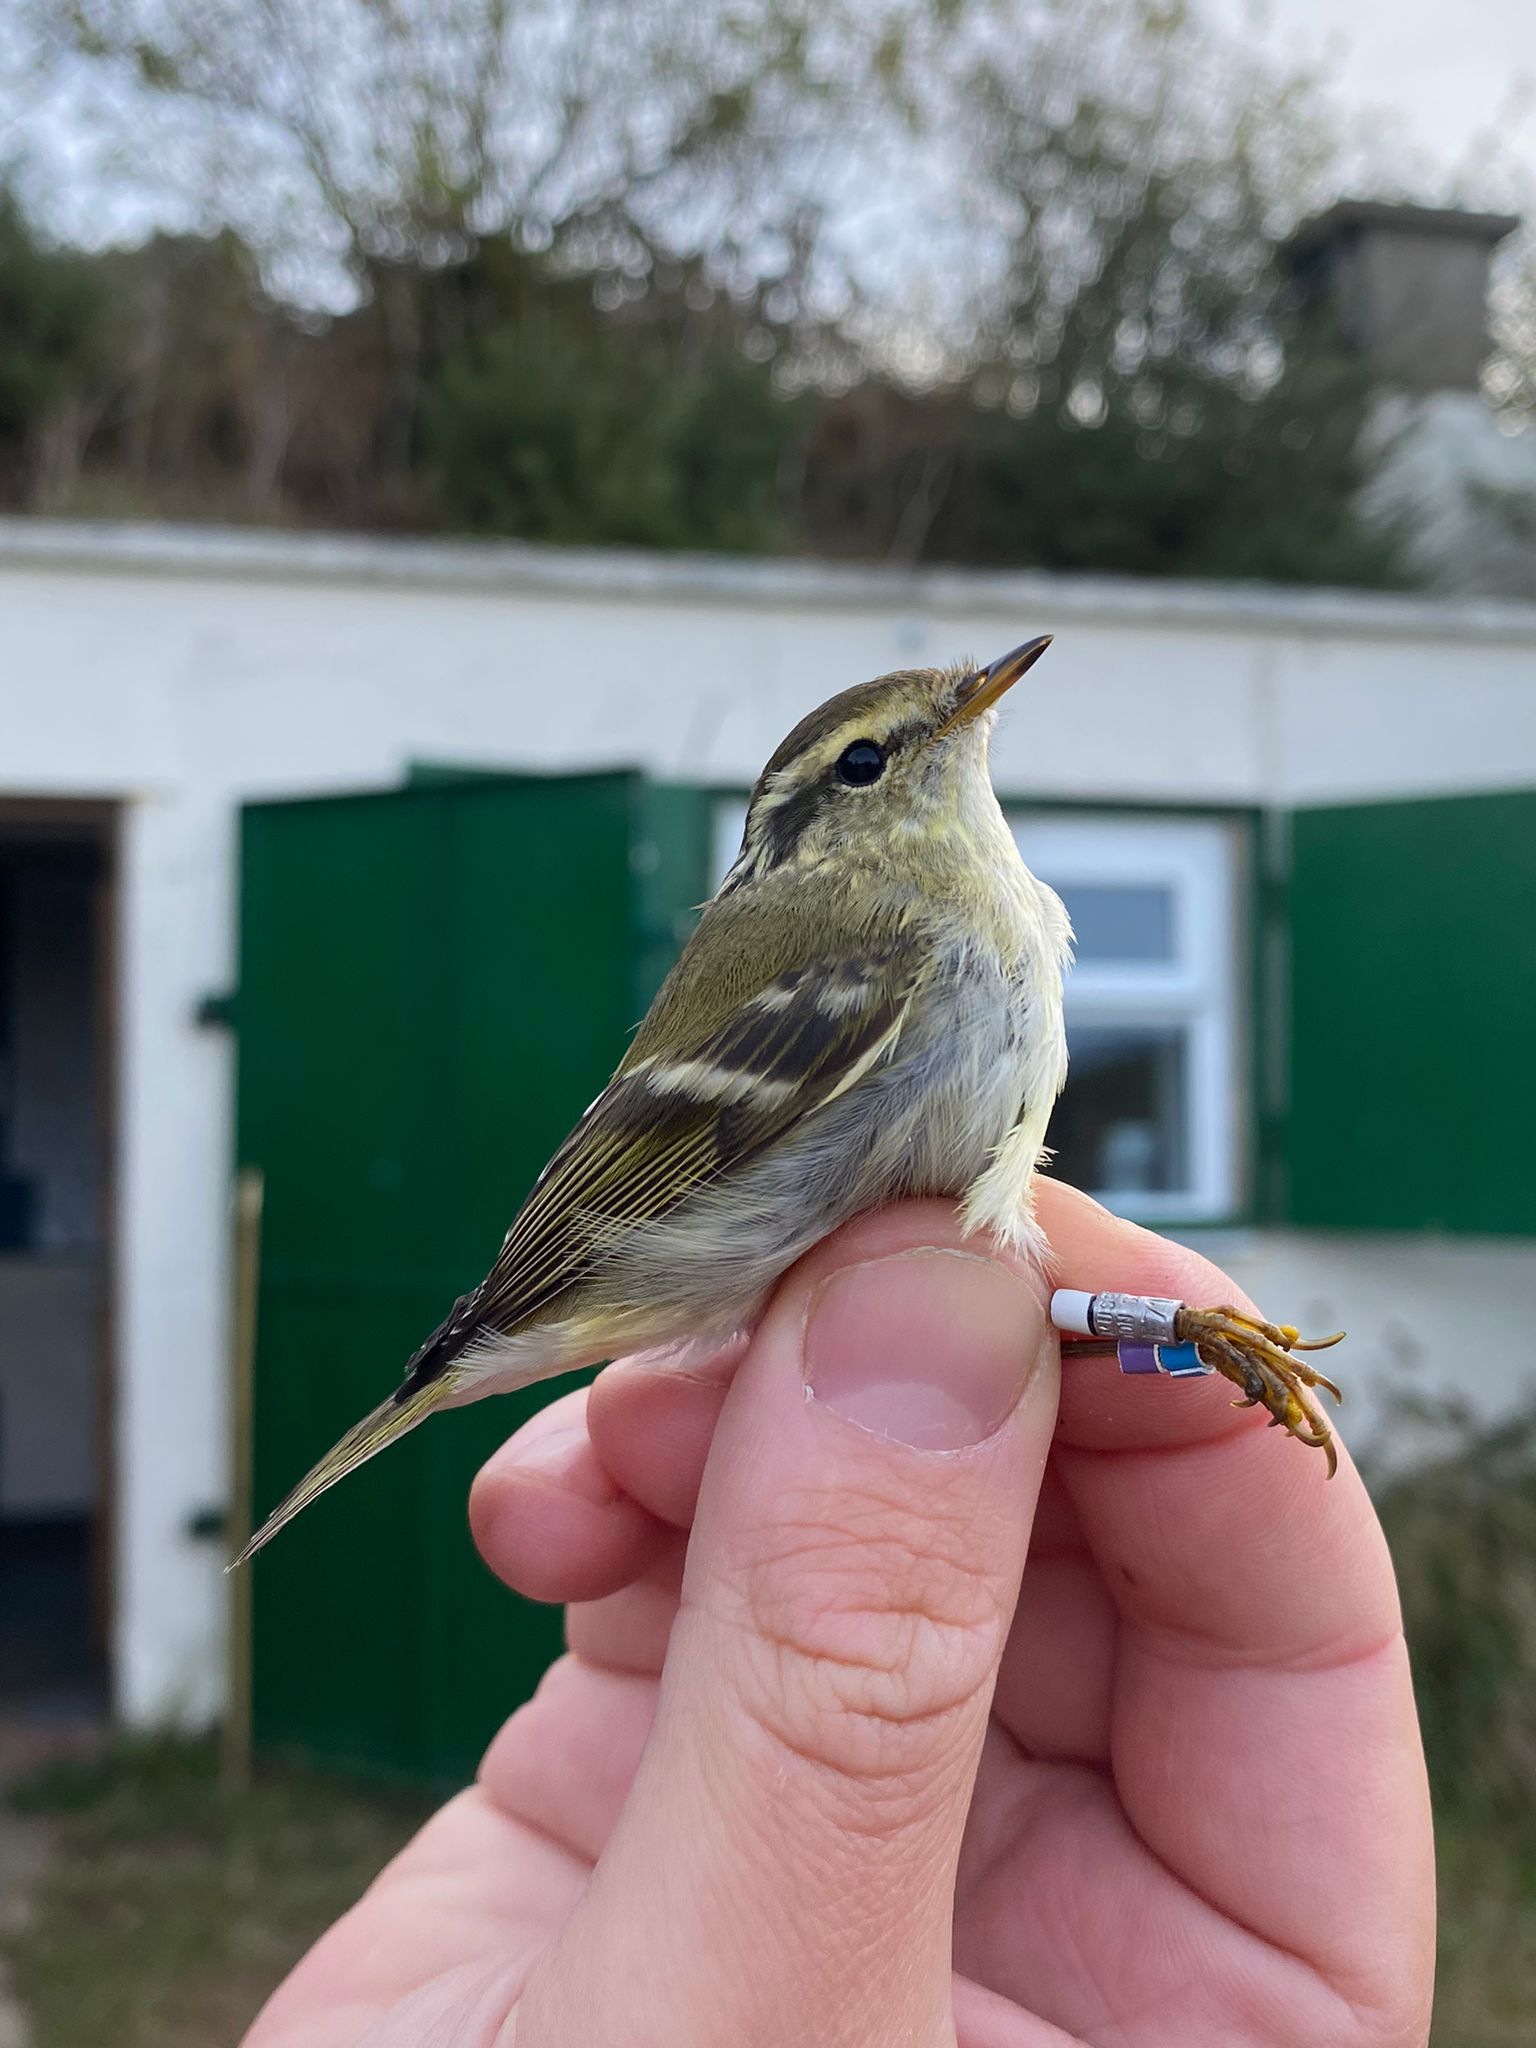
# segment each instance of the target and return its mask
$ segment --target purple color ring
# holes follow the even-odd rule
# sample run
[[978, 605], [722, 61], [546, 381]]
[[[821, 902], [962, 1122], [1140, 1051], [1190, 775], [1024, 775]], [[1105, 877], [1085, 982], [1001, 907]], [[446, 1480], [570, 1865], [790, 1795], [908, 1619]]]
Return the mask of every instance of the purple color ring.
[[1120, 1369], [1124, 1374], [1138, 1374], [1155, 1373], [1160, 1370], [1157, 1347], [1147, 1344], [1122, 1341], [1117, 1346], [1117, 1356]]
[[1117, 1345], [1117, 1358], [1121, 1372], [1128, 1374], [1162, 1373], [1171, 1377], [1207, 1376], [1211, 1370], [1201, 1360], [1195, 1347], [1189, 1344], [1159, 1346], [1123, 1341]]

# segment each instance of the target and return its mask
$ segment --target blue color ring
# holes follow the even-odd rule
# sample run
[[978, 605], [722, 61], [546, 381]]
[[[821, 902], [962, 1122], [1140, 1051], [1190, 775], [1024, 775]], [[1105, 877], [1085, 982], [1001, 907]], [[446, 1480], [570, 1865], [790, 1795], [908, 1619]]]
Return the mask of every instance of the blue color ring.
[[1170, 1376], [1206, 1376], [1211, 1370], [1202, 1361], [1195, 1346], [1187, 1343], [1157, 1347], [1159, 1368]]

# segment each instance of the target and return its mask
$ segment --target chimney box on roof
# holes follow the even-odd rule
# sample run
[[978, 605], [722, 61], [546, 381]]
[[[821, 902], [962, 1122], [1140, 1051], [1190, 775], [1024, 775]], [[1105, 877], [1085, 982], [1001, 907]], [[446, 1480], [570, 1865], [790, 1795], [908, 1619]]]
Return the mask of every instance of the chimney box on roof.
[[1388, 380], [1417, 393], [1478, 389], [1480, 367], [1489, 349], [1485, 318], [1490, 258], [1494, 247], [1518, 226], [1518, 217], [1375, 201], [1344, 200], [1297, 228], [1284, 247], [1288, 264], [1307, 300], [1331, 313], [1344, 340]]

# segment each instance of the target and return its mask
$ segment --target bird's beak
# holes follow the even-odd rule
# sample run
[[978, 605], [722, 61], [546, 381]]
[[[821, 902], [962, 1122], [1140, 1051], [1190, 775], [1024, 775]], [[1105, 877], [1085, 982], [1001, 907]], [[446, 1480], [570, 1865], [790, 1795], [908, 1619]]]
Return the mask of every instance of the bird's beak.
[[1033, 666], [1051, 644], [1053, 635], [1044, 634], [1018, 646], [983, 670], [978, 671], [963, 684], [957, 705], [933, 735], [936, 740], [969, 723], [993, 706], [1014, 683]]

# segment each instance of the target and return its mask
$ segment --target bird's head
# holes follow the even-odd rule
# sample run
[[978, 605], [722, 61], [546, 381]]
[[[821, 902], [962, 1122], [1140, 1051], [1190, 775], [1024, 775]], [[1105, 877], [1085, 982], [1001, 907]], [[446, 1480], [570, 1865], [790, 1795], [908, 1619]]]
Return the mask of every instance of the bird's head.
[[799, 722], [771, 757], [750, 798], [741, 853], [727, 881], [727, 887], [782, 869], [810, 869], [834, 858], [855, 862], [865, 850], [873, 862], [889, 862], [907, 848], [936, 847], [963, 835], [996, 809], [988, 771], [988, 747], [996, 703], [1048, 648], [1051, 636], [1043, 634], [983, 668], [967, 662], [946, 668], [898, 671], [839, 693]]

